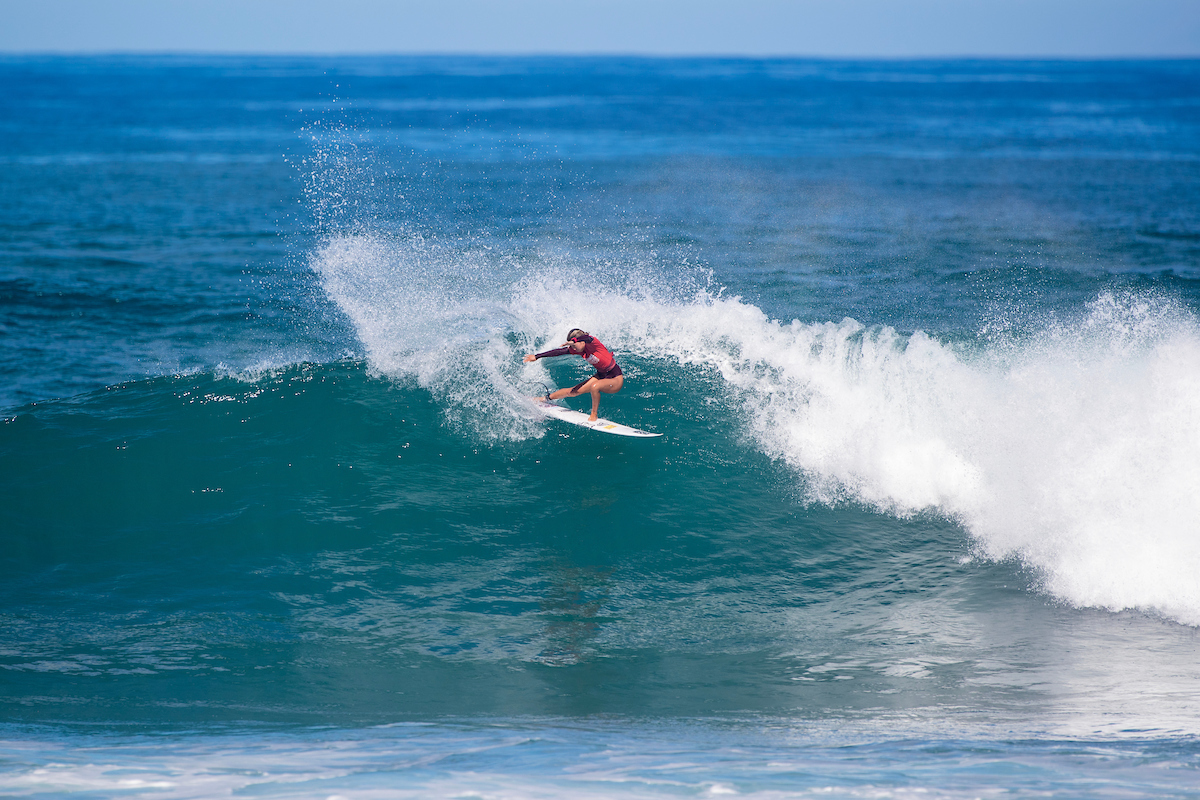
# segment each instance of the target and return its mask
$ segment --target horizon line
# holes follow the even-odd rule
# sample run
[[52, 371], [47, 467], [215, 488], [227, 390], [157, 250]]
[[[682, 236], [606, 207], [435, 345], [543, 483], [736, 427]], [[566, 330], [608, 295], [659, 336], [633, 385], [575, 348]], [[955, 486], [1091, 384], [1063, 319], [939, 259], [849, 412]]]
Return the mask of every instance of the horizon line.
[[268, 57], [291, 58], [388, 58], [639, 58], [665, 60], [678, 59], [794, 60], [833, 61], [917, 61], [921, 60], [976, 61], [1171, 61], [1200, 60], [1200, 52], [1192, 54], [1096, 54], [1090, 55], [1068, 54], [980, 54], [958, 53], [896, 54], [833, 54], [697, 52], [666, 52], [606, 50], [586, 51], [489, 51], [485, 50], [373, 51], [239, 50], [201, 49], [96, 49], [58, 50], [54, 49], [18, 50], [0, 48], [0, 57], [131, 57]]

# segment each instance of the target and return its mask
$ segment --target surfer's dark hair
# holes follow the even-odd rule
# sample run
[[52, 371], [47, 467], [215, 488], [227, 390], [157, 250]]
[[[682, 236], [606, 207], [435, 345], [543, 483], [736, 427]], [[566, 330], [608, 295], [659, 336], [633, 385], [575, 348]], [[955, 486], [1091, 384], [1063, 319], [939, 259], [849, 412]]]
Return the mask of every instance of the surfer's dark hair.
[[572, 328], [567, 335], [567, 342], [578, 341], [590, 341], [592, 337], [580, 328]]

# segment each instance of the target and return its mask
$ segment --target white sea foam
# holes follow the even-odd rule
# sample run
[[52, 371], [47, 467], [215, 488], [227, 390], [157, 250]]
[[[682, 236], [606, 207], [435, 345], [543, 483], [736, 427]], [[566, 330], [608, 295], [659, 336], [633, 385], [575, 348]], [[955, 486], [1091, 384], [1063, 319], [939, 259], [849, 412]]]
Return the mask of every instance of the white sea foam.
[[688, 308], [654, 337], [693, 363], [711, 363], [740, 394], [750, 426], [763, 449], [795, 466], [808, 477], [812, 498], [828, 503], [847, 498], [903, 515], [931, 508], [961, 521], [990, 558], [1017, 557], [1036, 570], [1046, 591], [1076, 606], [1153, 610], [1190, 625], [1200, 625], [1200, 380], [1200, 329], [1192, 318], [1169, 303], [1103, 296], [1078, 320], [1049, 327], [1027, 341], [955, 347], [918, 333], [905, 337], [888, 328], [867, 329], [850, 319], [837, 324], [776, 324], [737, 300], [712, 302], [701, 315]]
[[917, 334], [905, 338], [888, 329], [865, 330], [856, 324], [778, 326], [768, 322], [743, 338], [754, 340], [754, 352], [741, 363], [721, 365], [728, 381], [743, 388], [746, 408], [761, 445], [811, 476], [814, 495], [826, 501], [845, 496], [903, 515], [931, 507], [960, 520], [990, 558], [1018, 557], [1036, 570], [1046, 590], [1073, 605], [1154, 610], [1191, 625], [1200, 623], [1200, 448], [1200, 334], [1194, 321], [1170, 306], [1104, 296], [1077, 322], [1050, 327], [1029, 341], [969, 352]]
[[1144, 796], [1148, 784], [1160, 794], [1186, 796], [1194, 758], [1162, 755], [1159, 748], [1093, 742], [1065, 756], [1057, 743], [979, 743], [938, 729], [934, 739], [911, 731], [911, 716], [882, 723], [804, 721], [802, 725], [775, 724], [667, 723], [592, 720], [567, 724], [554, 719], [490, 720], [474, 725], [450, 722], [309, 731], [298, 734], [210, 732], [192, 736], [58, 738], [29, 734], [0, 742], [6, 760], [0, 771], [0, 791], [5, 797], [86, 796], [172, 800], [246, 796], [300, 800], [364, 800], [437, 797], [518, 800], [705, 797], [792, 798], [979, 798], [981, 786], [1000, 786], [1017, 795], [1080, 795], [1100, 781], [1116, 796]]
[[1200, 620], [1200, 394], [1200, 331], [1194, 320], [1170, 304], [1103, 296], [1076, 322], [1052, 326], [1026, 341], [993, 343], [984, 349], [951, 346], [919, 333], [904, 337], [889, 328], [866, 329], [857, 323], [781, 325], [762, 318], [736, 300], [711, 304], [718, 326], [680, 326], [671, 346], [695, 362], [710, 361], [742, 396], [749, 423], [762, 447], [805, 473], [813, 498], [828, 502], [848, 498], [903, 515], [931, 508], [960, 520], [990, 558], [1017, 557], [1036, 570], [1046, 591], [1074, 605], [1152, 610], [1195, 626]]
[[[1186, 624], [1200, 625], [1200, 366], [1200, 326], [1192, 314], [1167, 300], [1105, 294], [1072, 320], [1061, 320], [1032, 334], [953, 343], [847, 320], [823, 323], [775, 322], [752, 304], [699, 290], [683, 293], [634, 274], [582, 289], [573, 275], [545, 263], [530, 270], [439, 255], [431, 246], [358, 236], [331, 240], [313, 259], [328, 293], [352, 320], [373, 365], [384, 374], [413, 377], [469, 425], [487, 419], [489, 435], [511, 439], [535, 434], [537, 427], [519, 411], [518, 401], [541, 366], [519, 367], [520, 352], [559, 338], [572, 325], [599, 332], [618, 351], [710, 369], [742, 406], [742, 424], [762, 450], [801, 472], [811, 500], [827, 503], [854, 501], [903, 516], [931, 510], [959, 520], [990, 559], [1019, 558], [1037, 573], [1045, 591], [1074, 606], [1153, 611]], [[512, 411], [498, 422], [497, 403]]]

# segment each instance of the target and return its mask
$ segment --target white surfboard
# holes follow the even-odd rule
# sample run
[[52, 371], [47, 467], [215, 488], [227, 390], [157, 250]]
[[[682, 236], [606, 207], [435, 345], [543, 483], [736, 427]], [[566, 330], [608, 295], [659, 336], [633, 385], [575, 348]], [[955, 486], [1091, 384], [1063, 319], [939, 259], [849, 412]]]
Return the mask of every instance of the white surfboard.
[[633, 437], [650, 438], [662, 436], [662, 434], [645, 431], [601, 418], [594, 421], [590, 421], [587, 414], [566, 408], [540, 398], [531, 400], [541, 413], [569, 423], [590, 429], [623, 436]]

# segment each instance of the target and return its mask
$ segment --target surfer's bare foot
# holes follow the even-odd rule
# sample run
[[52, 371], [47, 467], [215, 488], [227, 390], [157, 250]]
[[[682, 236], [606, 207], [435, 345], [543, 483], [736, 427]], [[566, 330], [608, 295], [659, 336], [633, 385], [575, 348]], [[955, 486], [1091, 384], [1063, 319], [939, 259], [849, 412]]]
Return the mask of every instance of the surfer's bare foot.
[[589, 416], [588, 421], [595, 421], [598, 419], [598, 415], [594, 413]]

